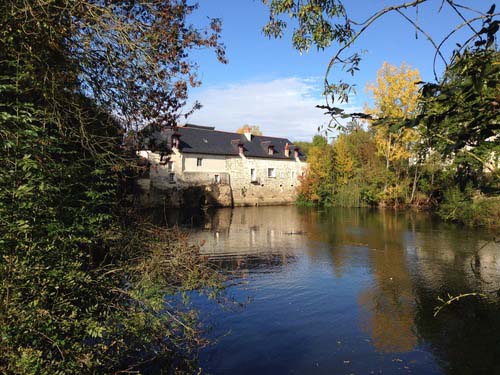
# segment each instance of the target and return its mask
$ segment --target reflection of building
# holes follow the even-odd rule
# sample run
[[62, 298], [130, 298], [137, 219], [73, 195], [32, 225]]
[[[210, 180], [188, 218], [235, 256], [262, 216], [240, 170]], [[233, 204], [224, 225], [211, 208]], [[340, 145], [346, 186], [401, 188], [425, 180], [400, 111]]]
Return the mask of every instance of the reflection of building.
[[289, 140], [282, 138], [252, 135], [249, 131], [243, 134], [217, 131], [212, 127], [189, 125], [170, 128], [148, 134], [144, 130], [143, 139], [143, 150], [138, 153], [150, 163], [149, 186], [144, 180], [141, 185], [160, 195], [168, 196], [167, 205], [174, 206], [197, 206], [201, 205], [224, 206], [281, 204], [294, 201], [298, 177], [304, 173], [306, 166], [304, 155]]
[[416, 240], [416, 253], [419, 276], [425, 280], [426, 284], [437, 289], [441, 286], [449, 284], [450, 270], [459, 271], [464, 282], [463, 289], [456, 292], [463, 292], [472, 288], [479, 291], [488, 292], [500, 290], [500, 244], [493, 239], [487, 240], [476, 235], [470, 235], [466, 232], [451, 234], [445, 232], [436, 234], [431, 238], [417, 233]]
[[206, 231], [196, 232], [191, 235], [192, 240], [205, 242], [201, 249], [202, 254], [206, 255], [215, 256], [288, 253], [304, 248], [307, 240], [303, 228], [301, 217], [294, 206], [284, 206], [282, 207], [253, 207], [229, 209], [220, 209], [214, 212], [209, 221], [205, 224], [205, 228], [210, 230], [210, 234]]

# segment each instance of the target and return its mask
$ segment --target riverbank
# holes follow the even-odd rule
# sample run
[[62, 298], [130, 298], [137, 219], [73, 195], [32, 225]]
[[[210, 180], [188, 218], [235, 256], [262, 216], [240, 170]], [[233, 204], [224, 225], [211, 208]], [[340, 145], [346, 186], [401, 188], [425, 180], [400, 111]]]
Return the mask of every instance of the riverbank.
[[[477, 195], [471, 198], [467, 198], [458, 190], [450, 192], [445, 201], [441, 205], [419, 204], [413, 204], [393, 206], [381, 204], [375, 207], [381, 209], [388, 209], [398, 211], [404, 210], [429, 212], [437, 215], [443, 219], [443, 220], [462, 224], [469, 227], [483, 227], [493, 229], [500, 228], [500, 196], [491, 196]], [[297, 201], [296, 205], [300, 207], [347, 207], [345, 206], [337, 206], [333, 204], [326, 204], [322, 205], [316, 202], [308, 201]], [[366, 208], [371, 206], [360, 206]]]

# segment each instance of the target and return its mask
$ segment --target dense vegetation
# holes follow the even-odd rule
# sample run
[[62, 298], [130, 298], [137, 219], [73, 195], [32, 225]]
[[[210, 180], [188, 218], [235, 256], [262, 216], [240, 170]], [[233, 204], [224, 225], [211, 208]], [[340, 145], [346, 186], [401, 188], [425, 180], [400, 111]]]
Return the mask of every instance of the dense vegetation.
[[360, 122], [353, 121], [343, 128], [332, 144], [314, 142], [309, 149], [308, 161], [310, 168], [300, 189], [300, 199], [304, 202], [315, 202], [327, 205], [354, 206], [373, 205], [399, 207], [408, 205], [437, 209], [442, 218], [464, 222], [468, 224], [494, 226], [500, 222], [499, 171], [500, 142], [498, 142], [499, 131], [498, 84], [500, 76], [497, 50], [490, 49], [457, 55], [454, 63], [447, 72], [440, 85], [424, 86], [424, 90], [419, 90], [417, 84], [420, 80], [417, 71], [403, 65], [399, 68], [385, 64], [379, 72], [376, 85], [370, 84], [366, 87], [373, 92], [375, 107], [366, 109], [372, 116], [372, 120], [363, 126]]
[[13, 374], [111, 373], [135, 371], [162, 360], [165, 372], [192, 371], [192, 349], [199, 341], [194, 313], [179, 298], [169, 297], [181, 291], [197, 289], [216, 290], [219, 284], [217, 275], [198, 258], [198, 248], [188, 245], [183, 236], [156, 228], [140, 217], [134, 209], [130, 182], [137, 170], [133, 151], [123, 139], [130, 126], [142, 122], [167, 125], [175, 121], [186, 96], [188, 85], [197, 83], [188, 55], [190, 48], [214, 48], [222, 60], [224, 51], [218, 42], [219, 22], [213, 19], [206, 33], [186, 23], [186, 18], [195, 8], [182, 1], [108, 2], [85, 0], [6, 0], [0, 6], [0, 357], [0, 373]]

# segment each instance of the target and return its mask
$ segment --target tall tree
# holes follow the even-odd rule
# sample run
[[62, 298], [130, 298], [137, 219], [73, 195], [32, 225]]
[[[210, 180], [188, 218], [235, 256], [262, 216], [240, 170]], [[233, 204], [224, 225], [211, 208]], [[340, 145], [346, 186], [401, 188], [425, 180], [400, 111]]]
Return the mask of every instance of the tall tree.
[[374, 101], [374, 108], [366, 107], [365, 112], [371, 114], [373, 119], [376, 123], [375, 130], [375, 136], [378, 152], [385, 158], [387, 170], [393, 163], [408, 159], [411, 155], [411, 144], [416, 141], [418, 136], [415, 130], [400, 126], [407, 120], [416, 117], [417, 113], [419, 95], [419, 87], [417, 83], [421, 81], [418, 69], [413, 69], [404, 63], [398, 68], [385, 62], [377, 74], [376, 84], [367, 84], [367, 91], [372, 93]]
[[208, 285], [195, 258], [188, 257], [179, 262], [187, 267], [182, 271], [170, 269], [171, 260], [181, 254], [196, 253], [195, 249], [175, 240], [164, 248], [165, 233], [136, 221], [128, 195], [128, 182], [134, 170], [133, 154], [123, 149], [123, 136], [130, 124], [151, 123], [159, 126], [175, 124], [190, 84], [197, 84], [193, 62], [189, 58], [189, 50], [200, 47], [212, 48], [223, 59], [223, 48], [218, 42], [220, 21], [212, 20], [206, 31], [188, 23], [188, 15], [197, 8], [182, 0], [161, 1], [39, 0], [4, 0], [0, 5], [0, 186], [0, 373], [17, 374], [110, 373], [137, 371], [141, 364], [164, 358], [171, 371], [188, 361], [173, 362], [172, 355], [189, 356], [192, 314], [184, 316], [165, 303], [166, 294]]
[[[302, 183], [298, 190], [301, 199], [305, 201], [313, 201], [321, 203], [327, 203], [332, 198], [334, 179], [334, 173], [333, 162], [334, 164], [333, 150], [331, 146], [325, 143], [317, 141], [318, 144], [311, 146], [308, 153], [308, 169], [305, 176], [302, 179]], [[322, 137], [316, 139], [321, 139]]]
[[[386, 168], [388, 172], [392, 169], [398, 178], [404, 177], [401, 174], [403, 168], [408, 166], [409, 159], [413, 154], [413, 148], [418, 140], [417, 130], [402, 126], [406, 121], [416, 117], [418, 108], [419, 92], [419, 87], [417, 83], [421, 81], [418, 69], [413, 69], [404, 63], [398, 68], [385, 62], [377, 74], [376, 84], [367, 84], [367, 90], [373, 94], [374, 102], [374, 107], [365, 109], [365, 112], [371, 115], [374, 123], [375, 139], [378, 153], [385, 159]], [[387, 188], [387, 181], [384, 192]]]
[[336, 185], [347, 185], [350, 180], [353, 176], [354, 172], [355, 163], [348, 147], [347, 138], [346, 134], [341, 134], [337, 139], [333, 145], [334, 159], [334, 168], [336, 176]]
[[500, 93], [499, 89], [500, 81], [500, 53], [491, 46], [486, 49], [475, 48], [456, 55], [452, 65], [448, 68], [439, 84], [429, 84], [424, 86], [420, 112], [417, 122], [422, 128], [428, 146], [453, 162], [457, 167], [457, 177], [464, 186], [468, 181], [478, 186], [485, 183], [484, 177], [493, 176], [494, 180], [492, 186], [496, 185], [496, 189], [500, 189], [500, 161]]

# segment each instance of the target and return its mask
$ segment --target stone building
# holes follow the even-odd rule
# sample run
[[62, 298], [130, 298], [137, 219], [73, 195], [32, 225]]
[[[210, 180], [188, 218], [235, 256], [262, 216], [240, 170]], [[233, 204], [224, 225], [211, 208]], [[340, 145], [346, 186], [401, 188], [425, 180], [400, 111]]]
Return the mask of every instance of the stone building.
[[295, 199], [297, 185], [307, 166], [304, 155], [288, 139], [273, 137], [218, 131], [211, 127], [187, 124], [183, 126], [156, 131], [143, 132], [141, 142], [142, 150], [137, 153], [149, 163], [149, 175], [138, 182], [145, 192], [146, 201], [151, 205], [164, 204], [171, 207], [268, 205], [292, 203]]

